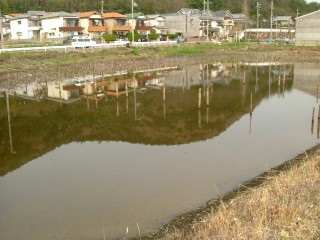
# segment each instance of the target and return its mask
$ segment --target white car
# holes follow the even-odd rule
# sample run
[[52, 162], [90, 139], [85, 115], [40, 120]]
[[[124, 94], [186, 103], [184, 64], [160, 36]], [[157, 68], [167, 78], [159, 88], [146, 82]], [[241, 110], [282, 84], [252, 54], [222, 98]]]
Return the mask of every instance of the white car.
[[96, 41], [92, 40], [90, 37], [86, 36], [76, 36], [72, 38], [72, 43], [70, 44], [76, 48], [79, 47], [94, 47], [92, 46], [96, 45]]

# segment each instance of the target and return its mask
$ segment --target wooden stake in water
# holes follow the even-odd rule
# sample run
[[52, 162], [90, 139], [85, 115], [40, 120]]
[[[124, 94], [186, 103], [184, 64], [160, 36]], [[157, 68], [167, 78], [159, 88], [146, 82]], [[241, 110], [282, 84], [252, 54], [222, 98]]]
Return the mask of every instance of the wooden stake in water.
[[313, 136], [314, 124], [314, 118], [315, 108], [314, 106], [312, 114], [311, 127], [311, 133]]
[[316, 94], [317, 99], [317, 103], [318, 103], [319, 95], [318, 96], [319, 90], [319, 83], [317, 83], [317, 96]]
[[125, 85], [126, 97], [128, 97], [128, 83], [126, 81]]
[[206, 103], [208, 107], [209, 105], [209, 87], [207, 87], [206, 96], [207, 100]]
[[116, 105], [117, 109], [117, 117], [119, 117], [119, 101], [117, 99], [117, 107]]
[[137, 221], [137, 226], [140, 240], [141, 240], [141, 235], [139, 225]]
[[103, 218], [102, 219], [103, 233], [104, 240], [106, 239], [105, 230]]
[[253, 100], [252, 91], [251, 93], [251, 98], [250, 111], [251, 115], [253, 111]]
[[199, 88], [198, 99], [198, 107], [200, 110], [201, 106], [201, 88]]
[[118, 82], [116, 82], [116, 96], [118, 100]]
[[201, 110], [199, 107], [198, 112], [198, 127], [201, 128], [202, 117], [201, 116]]
[[6, 95], [7, 107], [7, 114], [8, 122], [9, 130], [9, 134], [10, 148], [12, 154], [13, 152], [12, 136], [11, 129], [11, 125], [10, 110], [9, 97], [9, 93], [10, 92], [6, 91]]
[[163, 100], [165, 103], [166, 99], [166, 86], [164, 83], [163, 88]]

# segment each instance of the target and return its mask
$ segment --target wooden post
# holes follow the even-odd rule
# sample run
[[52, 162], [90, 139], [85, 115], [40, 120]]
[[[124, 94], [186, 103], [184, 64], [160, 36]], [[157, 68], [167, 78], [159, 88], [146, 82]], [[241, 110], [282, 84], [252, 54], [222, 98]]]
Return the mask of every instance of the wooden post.
[[166, 86], [164, 83], [163, 88], [163, 102], [167, 101], [166, 100]]
[[280, 87], [281, 83], [280, 78], [280, 74], [279, 76], [278, 83], [278, 87]]
[[209, 105], [209, 88], [207, 85], [206, 98], [207, 96], [207, 100], [206, 103], [208, 107]]
[[201, 110], [199, 107], [198, 112], [198, 127], [201, 128], [201, 121], [202, 123], [201, 114]]
[[126, 81], [125, 85], [126, 97], [128, 97], [128, 83]]
[[253, 100], [252, 91], [251, 93], [251, 100], [250, 104], [251, 102], [250, 107], [250, 112], [252, 115], [253, 109]]
[[119, 101], [117, 99], [117, 117], [119, 117]]
[[313, 136], [314, 124], [314, 118], [315, 108], [314, 106], [312, 114], [311, 127], [311, 133]]
[[318, 103], [319, 95], [318, 96], [319, 90], [319, 83], [317, 83], [317, 96], [316, 94], [317, 99], [317, 103]]
[[126, 98], [126, 109], [127, 115], [129, 113], [128, 104], [128, 98]]
[[116, 84], [116, 96], [118, 100], [118, 82], [114, 83]]
[[314, 117], [315, 111], [315, 107], [313, 108], [312, 117], [312, 122], [314, 122]]
[[199, 88], [198, 97], [198, 107], [200, 110], [201, 106], [201, 88]]

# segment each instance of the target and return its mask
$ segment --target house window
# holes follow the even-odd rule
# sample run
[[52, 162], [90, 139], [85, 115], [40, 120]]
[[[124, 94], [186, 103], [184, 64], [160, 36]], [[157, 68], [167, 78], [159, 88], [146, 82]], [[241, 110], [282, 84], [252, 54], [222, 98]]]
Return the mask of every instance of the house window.
[[49, 33], [50, 38], [51, 37], [54, 37], [55, 35], [55, 33]]
[[17, 36], [20, 37], [22, 36], [22, 32], [17, 32]]
[[18, 21], [18, 25], [21, 25], [21, 21]]

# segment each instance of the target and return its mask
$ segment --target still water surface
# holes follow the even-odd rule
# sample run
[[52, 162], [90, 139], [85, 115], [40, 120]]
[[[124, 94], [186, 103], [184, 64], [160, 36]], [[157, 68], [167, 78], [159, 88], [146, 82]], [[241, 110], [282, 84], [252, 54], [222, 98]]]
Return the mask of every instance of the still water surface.
[[[319, 142], [317, 117], [319, 105], [315, 95], [319, 66], [315, 64], [308, 65], [296, 64], [258, 66], [213, 64], [209, 65], [196, 65], [167, 73], [153, 81], [153, 87], [135, 96], [131, 93], [128, 100], [123, 96], [117, 101], [113, 98], [102, 100], [97, 104], [83, 99], [72, 104], [62, 105], [46, 100], [38, 102], [22, 100], [18, 98], [10, 99], [12, 145], [9, 139], [6, 102], [4, 98], [0, 100], [1, 141], [0, 214], [0, 239], [104, 239], [124, 238], [128, 227], [128, 236], [138, 236], [137, 222], [141, 232], [145, 233], [166, 223], [178, 215], [191, 210], [228, 191], [259, 174], [288, 160]], [[198, 110], [198, 87], [209, 87], [210, 107], [204, 105]], [[159, 82], [164, 80], [166, 84], [166, 99], [163, 103], [163, 92]], [[316, 115], [313, 129], [311, 123], [313, 107]]]

